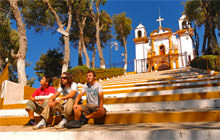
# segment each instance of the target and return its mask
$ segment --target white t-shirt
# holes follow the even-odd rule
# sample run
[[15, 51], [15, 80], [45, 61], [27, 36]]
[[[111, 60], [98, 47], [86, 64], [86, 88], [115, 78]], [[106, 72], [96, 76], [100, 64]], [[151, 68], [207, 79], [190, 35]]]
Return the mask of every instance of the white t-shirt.
[[77, 84], [73, 82], [70, 87], [62, 89], [64, 88], [60, 87], [56, 90], [61, 93], [59, 94], [64, 96], [68, 95], [71, 91], [75, 90], [76, 92], [76, 93], [73, 98], [74, 101], [78, 94], [78, 85]]
[[103, 92], [102, 87], [102, 85], [100, 83], [96, 82], [95, 83], [95, 84], [91, 86], [89, 83], [85, 84], [82, 89], [82, 90], [80, 91], [84, 93], [82, 94], [87, 93], [86, 97], [87, 101], [87, 104], [94, 104], [99, 105], [99, 92]]

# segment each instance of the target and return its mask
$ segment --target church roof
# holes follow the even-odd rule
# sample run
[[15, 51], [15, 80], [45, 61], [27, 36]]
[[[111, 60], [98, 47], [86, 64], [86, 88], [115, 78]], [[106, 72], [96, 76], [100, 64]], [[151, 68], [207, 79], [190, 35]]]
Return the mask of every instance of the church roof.
[[186, 17], [184, 13], [180, 18], [179, 20], [184, 20]]
[[135, 28], [145, 28], [141, 23]]

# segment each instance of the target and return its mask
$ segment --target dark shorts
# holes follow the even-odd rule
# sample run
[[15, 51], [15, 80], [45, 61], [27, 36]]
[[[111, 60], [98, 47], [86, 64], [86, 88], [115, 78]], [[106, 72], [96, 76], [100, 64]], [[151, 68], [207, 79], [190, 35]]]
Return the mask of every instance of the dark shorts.
[[81, 105], [82, 110], [84, 115], [87, 115], [92, 113], [96, 111], [98, 111], [99, 106], [95, 104], [89, 104], [85, 105]]

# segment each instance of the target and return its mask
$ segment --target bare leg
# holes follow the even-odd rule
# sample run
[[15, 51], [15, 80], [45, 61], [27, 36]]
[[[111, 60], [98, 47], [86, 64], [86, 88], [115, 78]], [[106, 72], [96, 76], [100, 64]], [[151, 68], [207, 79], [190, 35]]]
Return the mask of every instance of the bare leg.
[[34, 111], [32, 110], [27, 110], [28, 114], [30, 119], [34, 119]]
[[90, 114], [85, 116], [85, 117], [89, 119], [94, 118], [96, 119], [99, 118], [103, 117], [106, 113], [106, 110], [104, 108], [100, 108], [99, 110], [94, 112]]
[[80, 121], [81, 113], [82, 113], [82, 109], [80, 105], [79, 106], [78, 104], [77, 109], [74, 110], [74, 119]]

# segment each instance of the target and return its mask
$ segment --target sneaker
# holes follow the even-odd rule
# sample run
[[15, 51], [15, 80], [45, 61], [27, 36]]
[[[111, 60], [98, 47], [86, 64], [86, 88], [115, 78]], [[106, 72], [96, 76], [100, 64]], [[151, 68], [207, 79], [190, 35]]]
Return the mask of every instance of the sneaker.
[[42, 128], [46, 128], [46, 123], [44, 119], [42, 119], [37, 125], [33, 126], [33, 130], [42, 129]]
[[31, 126], [36, 125], [36, 124], [35, 120], [31, 119], [23, 126]]
[[55, 126], [53, 126], [57, 129], [65, 128], [64, 127], [64, 125], [67, 121], [64, 117], [59, 124]]
[[64, 124], [64, 127], [69, 129], [72, 128], [80, 128], [81, 126], [81, 125], [80, 121], [74, 120], [71, 121]]
[[88, 119], [83, 115], [81, 115], [80, 120], [81, 125], [83, 125], [87, 124], [89, 119]]

